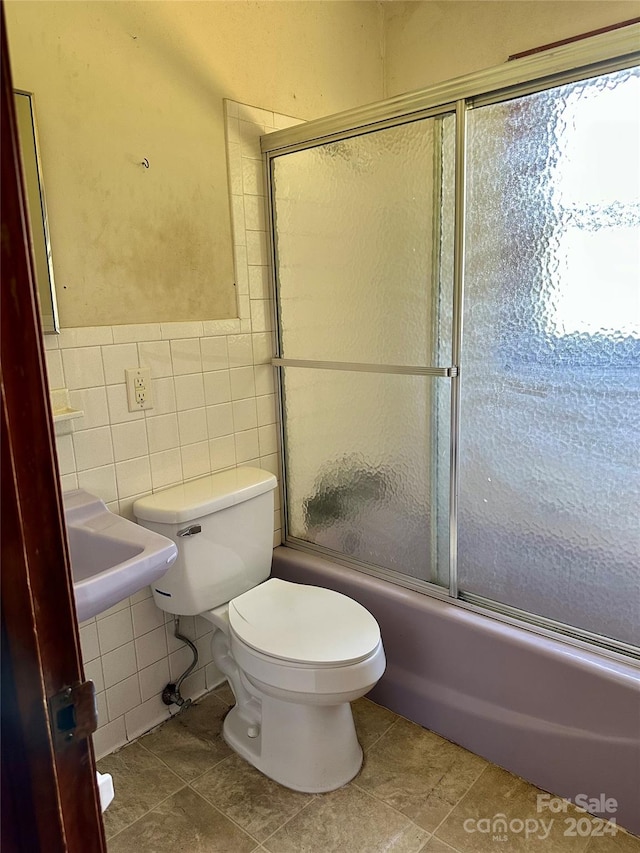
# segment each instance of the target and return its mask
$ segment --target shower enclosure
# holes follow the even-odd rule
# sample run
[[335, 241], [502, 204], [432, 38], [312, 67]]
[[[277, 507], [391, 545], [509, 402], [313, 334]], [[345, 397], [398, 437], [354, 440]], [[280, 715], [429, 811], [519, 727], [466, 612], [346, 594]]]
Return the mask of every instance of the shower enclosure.
[[263, 137], [270, 195], [283, 439], [286, 543], [456, 605], [627, 655], [640, 657], [640, 610], [637, 440], [640, 432], [640, 115], [640, 61], [633, 28], [420, 92]]

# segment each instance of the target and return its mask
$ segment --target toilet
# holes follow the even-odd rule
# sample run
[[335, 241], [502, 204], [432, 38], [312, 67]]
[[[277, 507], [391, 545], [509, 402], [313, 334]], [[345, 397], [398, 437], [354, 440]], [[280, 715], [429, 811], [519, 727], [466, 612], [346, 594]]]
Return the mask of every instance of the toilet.
[[275, 477], [270, 473], [250, 466], [208, 475], [135, 501], [134, 512], [139, 523], [173, 540], [179, 549], [176, 562], [152, 587], [155, 604], [164, 611], [177, 615], [199, 615], [214, 624], [212, 650], [214, 663], [228, 679], [237, 702], [223, 723], [223, 737], [230, 747], [268, 777], [289, 788], [314, 793], [335, 790], [356, 776], [363, 762], [349, 703], [369, 692], [383, 674], [386, 663], [379, 627], [373, 616], [358, 603], [336, 591], [269, 578], [272, 554]]

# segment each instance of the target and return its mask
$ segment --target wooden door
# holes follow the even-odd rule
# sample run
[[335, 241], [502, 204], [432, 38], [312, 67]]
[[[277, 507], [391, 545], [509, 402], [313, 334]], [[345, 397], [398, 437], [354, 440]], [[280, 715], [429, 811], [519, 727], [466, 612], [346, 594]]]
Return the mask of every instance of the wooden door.
[[4, 13], [2, 7], [1, 202], [1, 368], [0, 381], [2, 416], [1, 457], [2, 496], [1, 645], [2, 667], [2, 851], [93, 853], [106, 850], [95, 777], [95, 764], [91, 740], [72, 737], [55, 746], [49, 704], [52, 697], [84, 681], [65, 532], [40, 329], [18, 151]]

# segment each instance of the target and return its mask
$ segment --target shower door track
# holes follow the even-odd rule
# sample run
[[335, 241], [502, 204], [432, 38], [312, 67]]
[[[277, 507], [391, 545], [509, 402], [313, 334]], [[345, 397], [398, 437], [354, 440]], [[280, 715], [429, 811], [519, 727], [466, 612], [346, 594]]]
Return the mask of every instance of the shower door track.
[[460, 77], [440, 84], [276, 131], [261, 137], [261, 151], [269, 158], [419, 119], [454, 111], [456, 102], [463, 100], [476, 106], [482, 106], [597, 75], [604, 70], [611, 72], [631, 67], [640, 61], [638, 46], [640, 24], [633, 24], [623, 28], [564, 46]]

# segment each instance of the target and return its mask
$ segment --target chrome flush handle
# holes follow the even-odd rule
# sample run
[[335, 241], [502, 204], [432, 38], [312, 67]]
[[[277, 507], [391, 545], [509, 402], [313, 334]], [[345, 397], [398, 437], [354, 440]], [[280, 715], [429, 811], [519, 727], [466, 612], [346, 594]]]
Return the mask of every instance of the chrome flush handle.
[[196, 524], [182, 529], [177, 532], [177, 536], [181, 537], [185, 537], [194, 535], [200, 533], [202, 529], [200, 524]]

